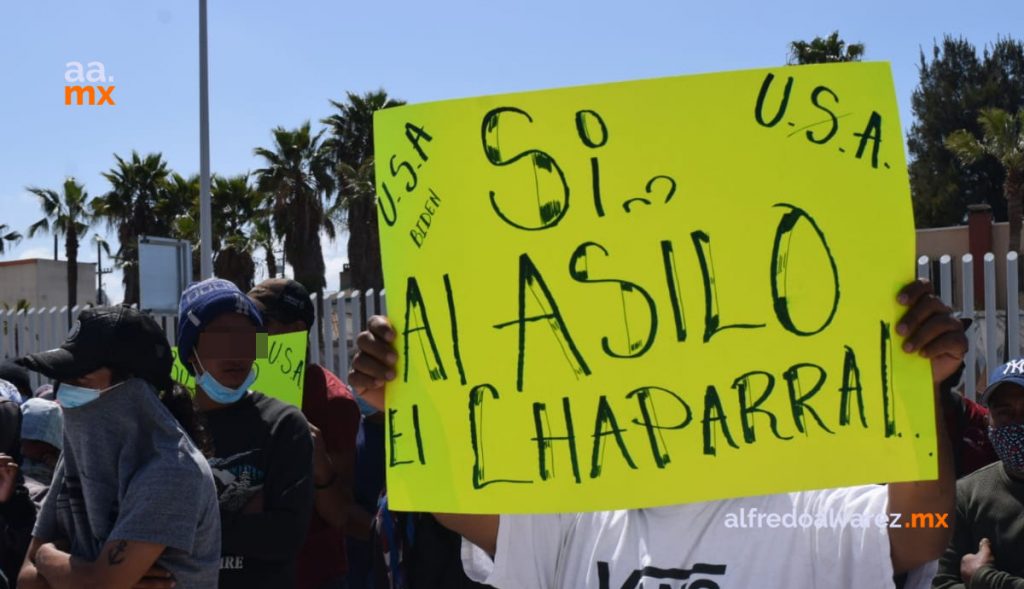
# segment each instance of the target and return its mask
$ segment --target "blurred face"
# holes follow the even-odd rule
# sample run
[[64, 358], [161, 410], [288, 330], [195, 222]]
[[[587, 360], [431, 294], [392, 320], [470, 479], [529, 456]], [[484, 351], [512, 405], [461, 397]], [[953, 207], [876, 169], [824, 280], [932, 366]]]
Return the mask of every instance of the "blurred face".
[[1011, 383], [1007, 383], [999, 386], [991, 395], [989, 402], [989, 417], [992, 427], [999, 427], [1007, 425], [1024, 424], [1024, 387]]
[[256, 357], [257, 329], [246, 315], [225, 312], [209, 323], [200, 335], [194, 353], [189, 358], [197, 373], [209, 372], [211, 376], [226, 387], [235, 388], [241, 386], [249, 375]]
[[21, 440], [21, 452], [24, 457], [43, 463], [52, 468], [56, 467], [60, 452], [57, 448], [48, 443], [36, 440]]

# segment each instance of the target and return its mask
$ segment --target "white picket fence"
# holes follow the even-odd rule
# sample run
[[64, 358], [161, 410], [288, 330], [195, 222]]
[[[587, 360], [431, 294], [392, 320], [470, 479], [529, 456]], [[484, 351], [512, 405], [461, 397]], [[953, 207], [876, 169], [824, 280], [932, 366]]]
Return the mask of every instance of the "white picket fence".
[[[383, 291], [375, 298], [373, 290], [368, 290], [363, 297], [359, 291], [324, 293], [324, 314], [329, 320], [316, 322], [310, 332], [310, 351], [311, 361], [322, 365], [346, 380], [357, 334], [364, 329], [368, 317], [385, 312]], [[68, 307], [64, 307], [38, 308], [17, 311], [0, 309], [0, 359], [13, 358], [59, 347], [68, 333], [67, 314]], [[175, 345], [177, 322], [177, 315], [154, 313], [153, 317], [162, 327], [170, 344]], [[32, 373], [32, 387], [36, 387], [45, 382], [39, 375]], [[74, 306], [71, 317], [75, 318], [84, 307]], [[320, 348], [318, 335], [322, 331], [324, 346]], [[313, 295], [314, 306], [317, 301]]]
[[[984, 300], [980, 309], [974, 296], [974, 260], [970, 254], [965, 254], [956, 265], [950, 255], [941, 256], [937, 262], [937, 277], [932, 275], [933, 261], [925, 255], [917, 260], [917, 276], [933, 281], [943, 301], [955, 309], [959, 317], [974, 320], [967, 333], [970, 342], [961, 390], [968, 397], [974, 399], [979, 388], [984, 386], [987, 370], [1021, 354], [1021, 339], [1020, 290], [1018, 286], [1018, 254], [1011, 251], [1003, 261], [1005, 265], [1006, 309], [997, 309], [996, 255], [988, 253], [983, 258]], [[310, 331], [310, 356], [312, 362], [320, 364], [345, 379], [348, 373], [357, 334], [365, 328], [366, 319], [375, 314], [386, 314], [384, 290], [375, 297], [372, 289], [363, 294], [358, 291], [324, 293], [324, 320], [318, 320]], [[67, 307], [13, 311], [0, 310], [0, 358], [11, 358], [57, 347], [62, 343], [68, 331], [66, 320]], [[170, 343], [175, 344], [176, 315], [155, 314], [154, 318], [162, 325]], [[41, 383], [38, 376], [33, 374], [34, 387]], [[73, 307], [72, 315], [77, 316], [80, 307]], [[959, 296], [955, 296], [955, 287], [959, 287]], [[323, 335], [323, 348], [318, 344]]]
[[[974, 293], [975, 260], [971, 254], [964, 254], [956, 265], [952, 257], [947, 255], [941, 256], [938, 261], [938, 277], [932, 276], [932, 259], [922, 255], [917, 262], [917, 277], [931, 280], [943, 302], [952, 307], [960, 318], [973, 321], [967, 331], [969, 345], [963, 377], [960, 384], [963, 394], [975, 400], [978, 390], [984, 387], [989, 369], [1021, 355], [1021, 325], [1020, 302], [1021, 292], [1018, 286], [1018, 253], [1009, 251], [1004, 261], [1006, 277], [1005, 283], [1006, 309], [997, 308], [997, 257], [991, 253], [985, 254], [982, 263], [984, 290], [984, 299], [982, 307], [978, 308]], [[960, 289], [960, 297], [955, 297], [954, 278]]]

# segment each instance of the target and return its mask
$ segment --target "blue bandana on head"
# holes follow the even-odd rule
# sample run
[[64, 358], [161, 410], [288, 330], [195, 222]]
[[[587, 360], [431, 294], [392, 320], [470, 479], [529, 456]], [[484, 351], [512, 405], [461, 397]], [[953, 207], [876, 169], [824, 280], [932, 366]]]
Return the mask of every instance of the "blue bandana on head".
[[195, 283], [185, 289], [180, 299], [177, 344], [180, 356], [187, 371], [194, 376], [194, 367], [184, 360], [194, 350], [199, 335], [208, 324], [219, 315], [228, 312], [233, 312], [245, 315], [258, 327], [263, 327], [262, 318], [254, 303], [235, 285], [229, 281], [217, 278], [211, 278]]

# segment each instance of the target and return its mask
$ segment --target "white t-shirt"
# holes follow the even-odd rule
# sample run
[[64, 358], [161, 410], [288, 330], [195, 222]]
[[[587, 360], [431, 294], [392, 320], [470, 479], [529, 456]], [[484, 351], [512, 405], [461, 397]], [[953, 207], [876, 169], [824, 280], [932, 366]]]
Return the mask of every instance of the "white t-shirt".
[[502, 589], [681, 589], [882, 589], [894, 587], [888, 535], [887, 487], [875, 485], [716, 501], [637, 510], [570, 514], [501, 516], [495, 558], [464, 539], [461, 556], [469, 578]]

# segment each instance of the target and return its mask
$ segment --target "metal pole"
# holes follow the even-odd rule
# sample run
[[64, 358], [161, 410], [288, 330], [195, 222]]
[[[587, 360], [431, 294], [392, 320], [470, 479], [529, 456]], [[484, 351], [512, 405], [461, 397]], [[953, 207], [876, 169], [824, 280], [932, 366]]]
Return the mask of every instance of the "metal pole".
[[103, 280], [102, 278], [103, 274], [101, 252], [101, 242], [97, 240], [97, 265], [96, 269], [98, 285], [97, 306], [101, 306], [104, 305], [103, 294]]
[[208, 79], [207, 30], [207, 0], [199, 0], [200, 86], [200, 241], [200, 265], [201, 279], [209, 278], [213, 275], [212, 260], [212, 231], [210, 183]]

